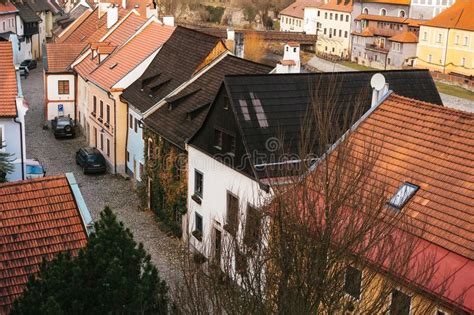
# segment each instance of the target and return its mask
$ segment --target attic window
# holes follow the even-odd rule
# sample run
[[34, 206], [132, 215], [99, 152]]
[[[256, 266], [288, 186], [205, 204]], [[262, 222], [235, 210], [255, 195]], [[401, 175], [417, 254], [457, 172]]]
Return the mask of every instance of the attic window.
[[114, 63], [111, 65], [110, 66], [109, 68], [111, 69], [114, 69], [118, 64], [119, 63]]
[[395, 209], [396, 210], [400, 210], [403, 208], [419, 189], [419, 186], [413, 184], [408, 182], [405, 182], [390, 200], [387, 204], [389, 206]]

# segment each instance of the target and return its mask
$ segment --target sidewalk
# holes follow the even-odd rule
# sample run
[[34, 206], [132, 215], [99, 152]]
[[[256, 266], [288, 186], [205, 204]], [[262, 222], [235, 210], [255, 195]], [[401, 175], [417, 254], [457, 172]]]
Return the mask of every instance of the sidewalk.
[[323, 59], [316, 56], [314, 56], [308, 61], [308, 65], [317, 69], [323, 72], [338, 72], [357, 71], [353, 69], [340, 64], [331, 62]]

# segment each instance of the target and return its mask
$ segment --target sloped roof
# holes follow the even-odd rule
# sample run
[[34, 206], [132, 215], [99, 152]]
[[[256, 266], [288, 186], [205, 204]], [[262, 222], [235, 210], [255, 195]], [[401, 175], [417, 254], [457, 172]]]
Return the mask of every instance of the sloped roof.
[[[89, 15], [93, 13], [93, 11], [92, 10], [81, 5], [81, 7], [80, 11], [79, 9], [69, 12], [70, 18], [73, 18], [73, 15], [79, 13], [79, 16], [76, 16], [72, 22], [63, 30], [57, 35], [57, 38], [55, 42], [59, 43], [63, 42], [89, 17]], [[61, 19], [57, 24], [61, 24]], [[81, 8], [85, 8], [85, 10], [84, 10]]]
[[[269, 153], [266, 144], [268, 139], [274, 137], [279, 138], [284, 137], [282, 145], [289, 154], [297, 154], [301, 140], [301, 126], [306, 118], [308, 107], [315, 94], [322, 98], [331, 97], [335, 112], [341, 113], [354, 110], [354, 104], [362, 102], [364, 112], [370, 108], [372, 95], [370, 80], [377, 71], [361, 71], [359, 72], [323, 73], [264, 75], [246, 75], [226, 76], [224, 82], [236, 114], [236, 119], [242, 133], [243, 140], [248, 153], [257, 153], [261, 161], [251, 161], [255, 163], [267, 163], [266, 158]], [[394, 70], [392, 71], [378, 71], [383, 74], [391, 90], [403, 95], [442, 105], [440, 97], [430, 73], [425, 70], [404, 71]], [[257, 177], [264, 178], [269, 176], [266, 170], [260, 173], [256, 173]], [[337, 90], [337, 98], [327, 94]], [[258, 115], [255, 107], [254, 103], [258, 103]], [[276, 152], [271, 152], [272, 157]]]
[[[146, 16], [146, 7], [149, 6], [153, 7], [154, 3], [153, 4], [153, 0], [126, 0], [126, 8], [132, 10], [130, 9], [134, 9], [138, 11], [141, 15]], [[122, 5], [122, 0], [109, 0], [108, 3], [113, 3], [120, 6]]]
[[7, 2], [0, 1], [0, 15], [5, 14], [14, 13], [18, 12], [18, 10], [12, 3], [7, 1]]
[[30, 7], [33, 11], [37, 12], [46, 11], [51, 11], [52, 9], [50, 5], [47, 0], [24, 0]]
[[166, 26], [153, 22], [143, 29], [139, 33], [123, 46], [117, 50], [95, 69], [87, 78], [89, 80], [106, 90], [110, 90], [116, 83], [158, 49], [165, 43], [174, 31], [174, 27]]
[[349, 13], [353, 11], [352, 10], [353, 0], [329, 0], [329, 2], [321, 6], [320, 9], [327, 10], [343, 12]]
[[81, 43], [77, 44], [61, 43], [46, 43], [46, 49], [47, 63], [45, 68], [47, 73], [58, 73], [65, 72], [69, 70], [68, 68], [84, 49], [87, 44]]
[[197, 69], [221, 41], [220, 38], [186, 28], [178, 26], [171, 36], [161, 49], [142, 76], [131, 85], [123, 92], [121, 97], [136, 108], [144, 112], [174, 90], [183, 83], [190, 79]]
[[8, 41], [0, 41], [0, 117], [17, 117], [16, 97], [18, 93], [17, 83], [16, 76], [16, 72], [13, 59], [13, 54], [12, 43]]
[[360, 14], [354, 19], [357, 20], [369, 20], [385, 22], [391, 22], [405, 24], [409, 24], [404, 22], [409, 19], [405, 17], [385, 16], [378, 15], [364, 14]]
[[465, 30], [470, 31], [474, 31], [474, 20], [473, 16], [474, 8], [474, 1], [470, 0], [457, 0], [452, 6], [443, 11], [438, 15], [431, 20], [422, 24], [428, 26], [452, 29], [450, 28]]
[[289, 16], [301, 19], [304, 19], [304, 9], [308, 7], [316, 8], [322, 6], [320, 5], [324, 4], [324, 0], [300, 0], [290, 4], [289, 6], [282, 10], [281, 10], [279, 14], [282, 15]]
[[40, 17], [36, 15], [36, 14], [28, 4], [26, 3], [17, 2], [15, 5], [19, 12], [20, 17], [24, 22], [29, 23], [39, 22], [42, 21]]
[[0, 184], [0, 237], [1, 241], [0, 252], [0, 313], [7, 313], [10, 306], [13, 302], [23, 291], [30, 275], [38, 272], [42, 259], [51, 259], [60, 252], [72, 251], [73, 254], [86, 245], [87, 235], [78, 206], [66, 176], [51, 176], [38, 179]]
[[252, 74], [269, 73], [273, 68], [233, 56], [227, 55], [221, 60], [209, 68], [197, 79], [181, 91], [169, 99], [166, 105], [165, 104], [145, 119], [146, 125], [150, 127], [156, 132], [178, 146], [184, 149], [185, 145], [185, 141], [193, 135], [201, 125], [207, 113], [209, 107], [221, 85], [225, 75], [236, 74]]
[[415, 33], [407, 31], [405, 31], [401, 33], [391, 37], [388, 39], [391, 41], [399, 42], [404, 43], [418, 43], [418, 37]]
[[358, 0], [359, 2], [370, 3], [390, 4], [397, 5], [405, 5], [409, 6], [411, 4], [411, 0]]

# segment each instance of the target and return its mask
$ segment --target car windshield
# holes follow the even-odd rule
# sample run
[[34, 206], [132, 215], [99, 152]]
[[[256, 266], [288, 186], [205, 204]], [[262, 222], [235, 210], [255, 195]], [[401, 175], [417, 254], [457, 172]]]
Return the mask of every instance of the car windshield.
[[22, 62], [21, 65], [24, 66], [28, 65], [30, 63], [28, 62], [30, 61], [26, 60]]
[[57, 125], [61, 126], [65, 126], [70, 124], [70, 121], [69, 120], [61, 119], [62, 120], [58, 120]]
[[91, 155], [88, 157], [88, 161], [94, 163], [102, 163], [103, 161], [103, 157], [99, 155]]
[[41, 165], [26, 165], [26, 172], [29, 174], [43, 174], [44, 172], [44, 171]]

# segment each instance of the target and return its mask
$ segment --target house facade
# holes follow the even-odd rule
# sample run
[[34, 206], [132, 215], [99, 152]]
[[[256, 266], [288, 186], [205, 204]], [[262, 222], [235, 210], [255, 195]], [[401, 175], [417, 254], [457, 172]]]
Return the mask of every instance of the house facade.
[[324, 3], [323, 0], [297, 0], [296, 2], [292, 3], [287, 7], [280, 11], [279, 15], [280, 27], [280, 31], [287, 32], [304, 32], [308, 34], [315, 34], [311, 26], [314, 18], [311, 13], [310, 10], [318, 7]]
[[25, 139], [25, 115], [28, 109], [23, 99], [19, 74], [15, 69], [12, 46], [11, 42], [0, 42], [0, 93], [1, 97], [0, 104], [0, 150], [10, 154], [13, 166], [12, 172], [6, 175], [6, 181], [13, 181], [25, 179], [26, 142]]
[[351, 43], [350, 38], [352, 18], [352, 14], [353, 0], [331, 0], [318, 8], [317, 19], [319, 25], [317, 25], [318, 33], [318, 40], [316, 44], [316, 49], [318, 53], [331, 55], [343, 58], [347, 58], [350, 54], [350, 47]]
[[420, 39], [417, 48], [415, 67], [425, 68], [446, 74], [452, 74], [470, 77], [474, 74], [474, 26], [472, 22], [472, 13], [474, 9], [474, 2], [466, 0], [460, 0], [431, 20], [420, 25]]
[[24, 47], [21, 48], [22, 51], [30, 51], [29, 58], [38, 60], [41, 56], [41, 46], [44, 42], [45, 36], [40, 36], [40, 25], [42, 22], [41, 18], [38, 16], [28, 4], [27, 2], [21, 1], [15, 1], [14, 4], [17, 9], [18, 9], [19, 13], [17, 17], [17, 33], [20, 42], [24, 43]]
[[438, 15], [443, 11], [448, 8], [456, 2], [456, 0], [412, 0], [410, 7], [410, 15], [409, 13], [410, 18], [421, 20], [430, 20], [434, 18]]

